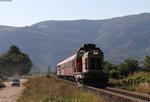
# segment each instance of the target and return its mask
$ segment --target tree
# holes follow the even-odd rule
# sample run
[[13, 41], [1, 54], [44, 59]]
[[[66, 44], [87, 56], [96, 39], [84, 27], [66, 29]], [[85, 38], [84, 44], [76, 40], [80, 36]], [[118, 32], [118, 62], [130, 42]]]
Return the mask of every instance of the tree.
[[137, 61], [139, 60], [136, 60], [128, 58], [126, 59], [125, 59], [124, 63], [121, 63], [118, 68], [119, 70], [120, 75], [125, 76], [130, 75], [128, 74], [132, 74], [136, 71], [139, 71], [139, 67], [140, 69], [139, 64], [141, 64]]
[[10, 46], [9, 50], [1, 56], [0, 57], [0, 71], [3, 75], [8, 76], [16, 75], [20, 75], [29, 74], [27, 73], [31, 70], [32, 64], [32, 63], [28, 55], [24, 53], [21, 52], [17, 46], [13, 45], [11, 46]]
[[49, 78], [51, 77], [51, 70], [50, 66], [48, 66], [47, 73], [46, 77]]
[[104, 61], [104, 68], [105, 72], [109, 73], [110, 70], [112, 70], [111, 63], [107, 61]]
[[109, 73], [109, 74], [111, 78], [115, 78], [115, 79], [119, 78], [118, 67], [118, 65], [114, 64], [109, 63], [111, 62], [105, 61], [104, 64], [104, 68], [105, 72]]
[[143, 64], [144, 66], [144, 69], [143, 67], [144, 71], [150, 71], [150, 55], [148, 57], [147, 55]]
[[17, 46], [14, 45], [10, 46], [9, 50], [8, 51], [8, 52], [18, 54], [22, 53], [21, 52]]

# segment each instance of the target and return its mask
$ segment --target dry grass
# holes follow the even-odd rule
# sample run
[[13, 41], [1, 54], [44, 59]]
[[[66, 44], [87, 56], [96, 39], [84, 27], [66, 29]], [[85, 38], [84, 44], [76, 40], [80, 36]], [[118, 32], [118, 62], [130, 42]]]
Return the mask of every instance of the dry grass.
[[35, 78], [30, 80], [26, 83], [25, 84], [26, 88], [23, 93], [23, 95], [19, 98], [17, 102], [104, 102], [104, 100], [98, 96], [95, 96], [95, 95], [91, 93], [81, 92], [77, 90], [79, 89], [75, 86], [71, 85], [67, 83], [61, 82], [59, 80], [52, 78]]
[[130, 86], [129, 85], [128, 90], [132, 90], [136, 92], [147, 94], [149, 94], [150, 96], [150, 87], [140, 86]]

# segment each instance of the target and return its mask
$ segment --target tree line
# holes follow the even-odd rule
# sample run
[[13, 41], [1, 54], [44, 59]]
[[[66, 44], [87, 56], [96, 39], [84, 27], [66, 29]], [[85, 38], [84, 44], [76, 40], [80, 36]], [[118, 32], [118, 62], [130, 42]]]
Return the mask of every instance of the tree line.
[[134, 73], [134, 72], [141, 71], [150, 72], [150, 54], [148, 57], [147, 55], [144, 61], [145, 62], [141, 62], [137, 60], [129, 58], [125, 59], [124, 62], [123, 62], [119, 64], [113, 64], [107, 61], [104, 62], [104, 68], [105, 72], [109, 73], [110, 77], [113, 78], [117, 79], [121, 78], [126, 77]]
[[32, 62], [27, 54], [21, 52], [19, 48], [17, 46], [13, 45], [11, 46], [10, 46], [9, 50], [0, 56], [0, 75], [5, 76], [21, 75], [24, 75], [29, 73], [31, 69], [32, 65]]

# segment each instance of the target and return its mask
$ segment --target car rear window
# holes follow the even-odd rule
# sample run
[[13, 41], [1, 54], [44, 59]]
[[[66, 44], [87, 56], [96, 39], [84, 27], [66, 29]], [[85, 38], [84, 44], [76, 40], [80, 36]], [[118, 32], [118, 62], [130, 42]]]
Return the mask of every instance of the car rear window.
[[20, 82], [19, 79], [12, 79], [13, 82]]

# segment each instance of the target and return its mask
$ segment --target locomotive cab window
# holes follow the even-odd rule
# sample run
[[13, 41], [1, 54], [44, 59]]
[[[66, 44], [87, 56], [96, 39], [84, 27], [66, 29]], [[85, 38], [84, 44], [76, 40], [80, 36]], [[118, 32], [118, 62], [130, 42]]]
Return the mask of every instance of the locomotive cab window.
[[86, 51], [82, 50], [77, 53], [79, 53], [79, 57], [82, 57], [85, 52]]

